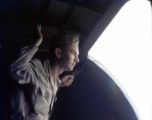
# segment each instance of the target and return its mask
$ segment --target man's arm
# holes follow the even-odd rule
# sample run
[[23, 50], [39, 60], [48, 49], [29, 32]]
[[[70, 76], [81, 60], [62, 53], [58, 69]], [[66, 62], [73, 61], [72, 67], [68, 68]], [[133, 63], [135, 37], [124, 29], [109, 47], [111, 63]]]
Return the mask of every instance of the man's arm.
[[38, 46], [37, 47], [42, 43], [43, 37], [42, 33], [41, 32], [42, 27], [41, 24], [37, 24], [37, 25], [33, 32], [35, 41], [34, 45]]
[[31, 80], [34, 80], [34, 73], [30, 65], [29, 66], [29, 62], [36, 52], [37, 52], [38, 48], [38, 47], [41, 43], [43, 39], [43, 37], [41, 31], [41, 25], [39, 24], [37, 24], [33, 30], [35, 31], [33, 31], [34, 41], [35, 41], [31, 46], [27, 46], [21, 49], [21, 50], [16, 60], [11, 64], [10, 69], [10, 75], [14, 80], [20, 84], [23, 84], [31, 82]]

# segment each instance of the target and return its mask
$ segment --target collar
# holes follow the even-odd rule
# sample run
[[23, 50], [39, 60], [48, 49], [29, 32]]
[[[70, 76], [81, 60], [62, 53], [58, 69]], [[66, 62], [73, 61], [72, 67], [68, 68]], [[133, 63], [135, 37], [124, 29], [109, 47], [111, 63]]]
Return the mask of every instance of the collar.
[[[46, 59], [44, 62], [44, 69], [46, 73], [47, 77], [52, 78], [51, 73], [51, 70], [50, 63], [49, 59]], [[59, 83], [60, 85], [61, 81], [58, 76], [55, 81], [57, 81], [58, 85]], [[52, 80], [53, 80], [54, 79], [52, 79]], [[52, 81], [51, 80], [51, 82], [52, 82]]]

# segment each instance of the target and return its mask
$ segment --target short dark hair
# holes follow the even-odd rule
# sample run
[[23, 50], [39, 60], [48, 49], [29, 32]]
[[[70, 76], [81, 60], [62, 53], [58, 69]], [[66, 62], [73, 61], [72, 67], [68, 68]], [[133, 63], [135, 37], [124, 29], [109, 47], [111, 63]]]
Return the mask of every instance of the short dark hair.
[[60, 48], [63, 52], [65, 50], [68, 45], [62, 44], [58, 44], [56, 45], [50, 46], [49, 49], [49, 57], [50, 61], [54, 62], [57, 58], [56, 59], [55, 50], [56, 48]]

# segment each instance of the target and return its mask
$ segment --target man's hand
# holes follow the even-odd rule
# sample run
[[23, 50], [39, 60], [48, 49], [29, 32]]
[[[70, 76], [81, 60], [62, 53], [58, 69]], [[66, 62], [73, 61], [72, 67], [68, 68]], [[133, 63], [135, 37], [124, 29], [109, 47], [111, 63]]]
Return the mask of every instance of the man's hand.
[[38, 46], [42, 43], [43, 37], [42, 32], [41, 34], [42, 25], [41, 24], [37, 24], [33, 29], [32, 32], [35, 43], [33, 43], [37, 46]]
[[61, 77], [61, 82], [60, 87], [67, 87], [72, 84], [74, 77], [74, 75], [68, 75], [64, 76], [62, 79]]

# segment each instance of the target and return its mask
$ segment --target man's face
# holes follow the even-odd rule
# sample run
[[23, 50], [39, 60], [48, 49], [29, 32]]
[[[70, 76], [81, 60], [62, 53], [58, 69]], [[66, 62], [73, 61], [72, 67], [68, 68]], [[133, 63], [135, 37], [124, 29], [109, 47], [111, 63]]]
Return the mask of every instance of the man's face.
[[69, 47], [68, 45], [64, 51], [62, 51], [60, 66], [65, 70], [63, 71], [72, 71], [74, 67], [76, 64], [77, 63], [79, 62], [79, 57], [78, 59], [79, 52], [78, 47], [77, 47], [73, 45], [69, 45]]

